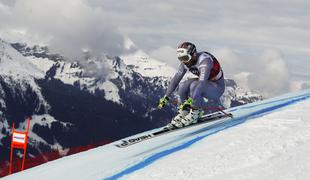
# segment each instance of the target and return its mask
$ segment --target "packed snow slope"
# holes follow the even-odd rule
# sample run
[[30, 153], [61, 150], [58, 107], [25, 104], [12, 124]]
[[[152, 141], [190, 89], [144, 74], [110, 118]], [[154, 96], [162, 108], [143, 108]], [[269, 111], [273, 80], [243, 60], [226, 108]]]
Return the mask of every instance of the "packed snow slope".
[[158, 129], [146, 132], [85, 152], [63, 158], [4, 178], [6, 180], [53, 180], [57, 179], [68, 180], [80, 180], [127, 179], [227, 179], [310, 179], [310, 158], [309, 154], [310, 144], [310, 90], [300, 92], [283, 95], [279, 97], [233, 108], [226, 110], [234, 115], [233, 119], [227, 118], [179, 130], [149, 139], [124, 148], [120, 148], [116, 146], [127, 140], [154, 132]]

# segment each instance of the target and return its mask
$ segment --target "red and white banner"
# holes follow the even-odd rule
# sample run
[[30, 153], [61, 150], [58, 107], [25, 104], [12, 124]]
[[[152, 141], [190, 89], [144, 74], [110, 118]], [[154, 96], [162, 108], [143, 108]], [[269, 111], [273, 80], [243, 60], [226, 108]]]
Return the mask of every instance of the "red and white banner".
[[18, 143], [25, 144], [26, 142], [26, 134], [24, 133], [14, 132], [13, 135], [13, 143]]

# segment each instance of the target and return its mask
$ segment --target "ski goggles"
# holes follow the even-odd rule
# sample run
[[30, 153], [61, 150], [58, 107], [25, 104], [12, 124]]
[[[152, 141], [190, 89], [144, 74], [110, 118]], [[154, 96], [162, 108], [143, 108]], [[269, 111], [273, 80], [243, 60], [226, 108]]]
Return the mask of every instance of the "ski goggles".
[[187, 53], [187, 49], [183, 48], [178, 48], [177, 51], [177, 56], [179, 60], [180, 61], [184, 63], [186, 63], [190, 61], [191, 59], [191, 55]]

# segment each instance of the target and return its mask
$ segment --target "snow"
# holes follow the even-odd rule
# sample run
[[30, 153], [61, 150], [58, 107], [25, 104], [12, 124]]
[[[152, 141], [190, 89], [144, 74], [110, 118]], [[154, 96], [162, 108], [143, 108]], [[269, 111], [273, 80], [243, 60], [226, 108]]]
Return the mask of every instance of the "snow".
[[[62, 62], [58, 62], [57, 65], [62, 68], [58, 68], [55, 75], [55, 78], [60, 80], [66, 84], [74, 85], [74, 83], [81, 79], [75, 74], [81, 73], [83, 70], [80, 68], [79, 67], [73, 68], [71, 63]], [[81, 84], [84, 84], [84, 82], [82, 83], [81, 81]]]
[[[119, 90], [116, 85], [109, 81], [111, 79], [116, 78], [120, 75], [111, 69], [113, 69], [113, 60], [108, 58], [104, 56], [98, 59], [90, 59], [89, 62], [96, 65], [95, 72], [92, 76], [86, 75], [86, 70], [76, 62], [72, 62], [59, 61], [55, 62], [44, 58], [36, 58], [32, 56], [28, 57], [31, 62], [40, 69], [45, 72], [46, 72], [54, 65], [58, 67], [55, 73], [54, 78], [61, 80], [63, 83], [73, 85], [78, 82], [81, 89], [86, 88], [89, 92], [94, 93], [96, 89], [104, 90], [106, 99], [121, 104], [121, 100], [119, 94], [118, 95]], [[103, 73], [98, 70], [109, 70], [109, 73]], [[120, 67], [122, 72], [126, 72], [125, 67]], [[98, 80], [95, 78], [103, 78], [100, 76], [104, 76], [105, 80]], [[104, 66], [109, 66], [110, 70], [109, 68]]]
[[[123, 142], [123, 140], [112, 143], [95, 149], [59, 159], [25, 171], [2, 178], [5, 180], [40, 179], [50, 180], [54, 179], [95, 180], [120, 178], [125, 179], [249, 179], [310, 179], [310, 158], [308, 154], [310, 147], [310, 89], [296, 93], [288, 94], [276, 98], [228, 109], [235, 117], [234, 119], [226, 118], [183, 129], [149, 139], [125, 148], [115, 147]], [[123, 139], [128, 140], [156, 131], [156, 129]]]
[[[36, 111], [40, 108], [41, 104], [45, 108], [46, 112], [50, 107], [46, 101], [41, 93], [40, 87], [36, 84], [35, 79], [39, 79], [44, 78], [45, 74], [44, 72], [37, 68], [10, 45], [0, 39], [0, 75], [4, 80], [7, 84], [19, 86], [24, 92], [29, 84], [32, 89], [38, 96], [40, 102], [38, 105]], [[2, 99], [1, 101], [2, 105], [4, 102]], [[4, 92], [2, 90], [1, 94]]]
[[128, 37], [124, 37], [124, 46], [126, 50], [136, 49], [136, 46], [132, 40]]
[[140, 73], [142, 76], [147, 77], [159, 77], [159, 76], [163, 77], [170, 78], [175, 74], [177, 70], [175, 68], [171, 67], [167, 64], [159, 60], [152, 58], [146, 53], [143, 50], [139, 49], [129, 37], [125, 37], [124, 46], [130, 53], [125, 54], [120, 56], [120, 57], [124, 62], [127, 66], [131, 66], [134, 71]]
[[[1, 118], [0, 121], [0, 134], [1, 138], [6, 137], [6, 134], [2, 132], [2, 129], [8, 129], [9, 128], [8, 121], [5, 119]], [[3, 145], [1, 139], [0, 141], [0, 145]], [[2, 111], [0, 111], [0, 116], [2, 116]]]
[[13, 76], [19, 78], [27, 78], [29, 77], [42, 78], [44, 77], [44, 73], [31, 64], [30, 62], [8, 44], [0, 39], [0, 75], [8, 75]]
[[1, 83], [0, 85], [0, 96], [1, 98], [0, 99], [0, 105], [2, 108], [6, 108], [6, 101], [5, 103], [4, 99], [1, 99], [2, 98], [5, 98], [5, 93], [3, 89]]
[[[48, 114], [45, 114], [41, 115], [33, 115], [31, 118], [30, 128], [29, 135], [29, 144], [31, 144], [33, 146], [37, 146], [41, 143], [47, 145], [51, 147], [51, 149], [63, 151], [64, 149], [58, 142], [54, 142], [54, 143], [55, 144], [51, 145], [35, 133], [34, 133], [32, 129], [33, 129], [34, 125], [47, 126], [45, 127], [51, 128], [51, 126], [53, 122], [57, 122], [61, 124], [63, 127], [67, 127], [67, 125], [71, 125], [71, 123], [67, 123], [61, 122], [55, 119], [55, 118]], [[27, 123], [28, 120], [26, 120], [20, 124], [21, 129], [26, 129]]]
[[50, 60], [47, 58], [38, 58], [33, 56], [30, 56], [26, 57], [26, 58], [39, 69], [43, 71], [45, 74], [55, 63], [54, 61]]
[[113, 83], [110, 81], [106, 81], [100, 85], [99, 89], [104, 89], [105, 95], [105, 99], [108, 100], [112, 100], [110, 101], [121, 103], [121, 99], [118, 92], [119, 91], [117, 86]]
[[309, 111], [310, 107], [310, 100], [308, 100], [271, 114], [258, 118], [252, 120], [239, 126], [222, 131], [195, 144], [190, 148], [184, 150], [173, 154], [140, 171], [123, 178], [126, 179], [187, 179], [214, 179], [218, 180], [235, 179], [285, 179], [289, 180], [294, 179], [310, 179], [310, 156], [308, 156], [310, 145], [310, 115]]
[[176, 69], [171, 67], [165, 63], [162, 62], [158, 60], [152, 58], [144, 52], [142, 50], [138, 50], [134, 52], [133, 53], [121, 56], [121, 57], [126, 65], [133, 67], [133, 70], [141, 74], [142, 76], [147, 77], [154, 77], [159, 76], [171, 78], [176, 72]]
[[[105, 82], [98, 81], [93, 77], [88, 77], [83, 75], [86, 71], [83, 69], [75, 63], [66, 62], [62, 61], [55, 62], [50, 60], [46, 58], [42, 58], [28, 57], [31, 62], [40, 69], [45, 72], [47, 72], [53, 65], [57, 65], [61, 68], [58, 68], [55, 74], [55, 78], [60, 80], [66, 84], [74, 85], [78, 81], [82, 90], [85, 86], [90, 92], [94, 93], [96, 89], [104, 90], [105, 92], [105, 98], [114, 102], [120, 103], [121, 105], [121, 101], [118, 93], [118, 89], [115, 84], [114, 84], [110, 81], [103, 81]], [[115, 72], [110, 72], [109, 77], [110, 79], [112, 75], [113, 76], [117, 77]], [[93, 61], [99, 66], [101, 66], [98, 61]]]

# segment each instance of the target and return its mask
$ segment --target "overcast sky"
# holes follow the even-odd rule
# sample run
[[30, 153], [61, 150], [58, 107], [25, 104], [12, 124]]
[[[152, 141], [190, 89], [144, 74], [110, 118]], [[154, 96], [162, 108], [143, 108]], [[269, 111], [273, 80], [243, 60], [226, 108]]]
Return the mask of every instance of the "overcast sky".
[[310, 87], [310, 6], [310, 0], [212, 0], [161, 0], [130, 0], [126, 1], [102, 0], [0, 0], [0, 38], [13, 42], [18, 41], [46, 44], [72, 58], [78, 58], [82, 49], [87, 49], [96, 54], [103, 52], [112, 55], [120, 55], [128, 52], [124, 46], [124, 37], [130, 38], [138, 47], [157, 59], [164, 61], [173, 66], [177, 66], [178, 62], [175, 56], [175, 48], [183, 41], [190, 41], [196, 44], [198, 50], [204, 50], [209, 51], [219, 58], [224, 70], [226, 77], [235, 79], [243, 86], [260, 92], [266, 96], [272, 96], [299, 89]]

